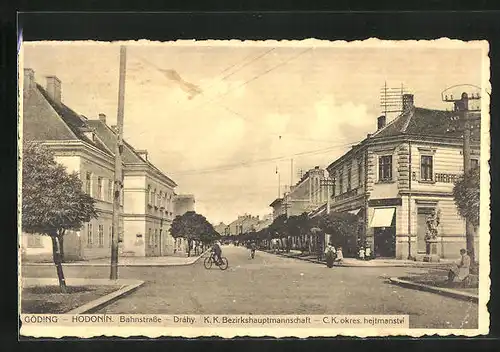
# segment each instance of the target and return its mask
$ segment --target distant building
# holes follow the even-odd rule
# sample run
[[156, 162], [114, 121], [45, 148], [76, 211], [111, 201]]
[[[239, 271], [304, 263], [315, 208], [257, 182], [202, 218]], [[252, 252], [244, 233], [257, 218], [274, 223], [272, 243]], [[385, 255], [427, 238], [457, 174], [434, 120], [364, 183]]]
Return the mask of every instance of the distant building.
[[321, 185], [321, 182], [326, 179], [326, 170], [316, 166], [316, 167], [307, 171], [301, 178], [296, 185], [292, 186], [289, 192], [283, 194], [283, 197], [275, 199], [270, 205], [273, 209], [273, 219], [284, 214], [288, 216], [296, 216], [306, 212], [311, 212], [326, 201], [327, 197], [327, 191], [325, 187]]
[[194, 195], [188, 194], [176, 194], [174, 197], [174, 215], [176, 216], [180, 216], [189, 211], [195, 211], [195, 199]]
[[227, 234], [230, 236], [234, 236], [243, 234], [251, 231], [255, 231], [255, 229], [259, 222], [260, 221], [259, 216], [253, 216], [248, 214], [244, 214], [246, 215], [239, 216], [235, 221], [231, 222], [228, 226]]
[[221, 236], [225, 236], [228, 235], [229, 230], [228, 225], [222, 222], [218, 223], [220, 224], [214, 226], [215, 231], [221, 235]]

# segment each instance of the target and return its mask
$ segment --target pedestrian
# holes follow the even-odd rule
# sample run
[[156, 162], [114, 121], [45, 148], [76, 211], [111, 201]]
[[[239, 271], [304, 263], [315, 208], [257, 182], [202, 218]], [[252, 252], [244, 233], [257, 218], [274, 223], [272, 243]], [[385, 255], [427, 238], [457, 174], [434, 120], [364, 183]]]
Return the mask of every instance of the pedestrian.
[[327, 267], [329, 268], [333, 267], [334, 262], [335, 258], [336, 251], [334, 246], [333, 246], [331, 242], [329, 242], [325, 249], [326, 263]]
[[470, 272], [471, 259], [466, 250], [464, 249], [460, 249], [461, 258], [459, 262], [454, 264], [449, 271], [448, 276], [448, 280], [451, 284], [451, 282], [461, 282], [465, 280], [469, 276]]
[[370, 246], [366, 246], [365, 251], [365, 260], [370, 260], [371, 258], [371, 248]]
[[343, 255], [342, 248], [339, 246], [336, 250], [336, 255], [335, 262], [337, 263], [341, 263], [343, 260]]
[[359, 259], [361, 260], [365, 260], [365, 248], [362, 246], [360, 246], [358, 254], [359, 255]]

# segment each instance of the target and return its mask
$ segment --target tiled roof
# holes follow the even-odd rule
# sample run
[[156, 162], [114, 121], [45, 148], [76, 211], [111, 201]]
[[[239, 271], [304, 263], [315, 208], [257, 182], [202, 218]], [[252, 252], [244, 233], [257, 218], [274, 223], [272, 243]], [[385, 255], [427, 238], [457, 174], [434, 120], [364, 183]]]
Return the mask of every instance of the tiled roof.
[[[87, 124], [94, 129], [95, 132], [107, 147], [109, 149], [114, 152], [116, 147], [116, 135], [114, 131], [108, 126], [103, 122], [99, 120], [87, 120]], [[147, 163], [144, 159], [140, 157], [130, 145], [124, 141], [124, 146], [122, 156], [124, 163], [135, 164]]]
[[47, 140], [78, 140], [77, 136], [72, 131], [57, 113], [53, 109], [38, 89], [34, 89], [24, 96], [23, 105], [23, 138], [40, 141]]
[[[399, 116], [385, 127], [371, 136], [375, 138], [394, 136], [402, 134], [406, 134], [426, 136], [435, 136], [457, 138], [461, 138], [462, 134], [460, 123], [456, 118], [457, 114], [453, 112], [415, 107]], [[478, 120], [474, 122], [477, 131], [481, 122]], [[473, 139], [477, 137], [479, 133], [474, 133], [474, 128], [471, 135]]]
[[[92, 128], [93, 128], [95, 132], [111, 151], [115, 152], [114, 151], [116, 147], [116, 133], [108, 126], [103, 122], [99, 120], [86, 120], [87, 124]], [[133, 147], [124, 140], [124, 145], [122, 157], [125, 164], [144, 164], [148, 166], [164, 176], [171, 182], [175, 185], [175, 182], [167, 176], [159, 169], [155, 165], [141, 157]]]
[[[62, 103], [56, 103], [49, 95], [44, 88], [37, 84], [37, 88], [44, 98], [50, 105], [64, 122], [65, 124], [77, 138], [99, 149], [109, 155], [109, 151], [99, 140], [92, 140], [85, 135], [84, 132], [88, 127], [84, 118]], [[53, 120], [53, 115], [46, 112], [48, 114], [40, 114], [39, 119], [45, 121], [46, 118], [48, 121]], [[59, 138], [53, 138], [56, 139], [67, 139], [60, 135]]]

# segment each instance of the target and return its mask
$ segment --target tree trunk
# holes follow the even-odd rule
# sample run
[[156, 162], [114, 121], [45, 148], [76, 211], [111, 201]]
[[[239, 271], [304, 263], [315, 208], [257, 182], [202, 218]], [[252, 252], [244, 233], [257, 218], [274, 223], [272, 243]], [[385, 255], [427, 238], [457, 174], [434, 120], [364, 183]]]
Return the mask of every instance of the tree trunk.
[[190, 240], [189, 238], [187, 241], [188, 246], [187, 251], [187, 256], [190, 257], [192, 242], [191, 238]]
[[53, 250], [53, 260], [56, 267], [56, 268], [59, 284], [60, 289], [62, 293], [66, 293], [67, 291], [65, 279], [62, 266], [61, 257], [61, 245], [59, 241], [59, 238], [55, 235], [51, 235]]
[[59, 235], [58, 237], [60, 248], [60, 252], [61, 262], [63, 263], [65, 262], [64, 245], [64, 235]]

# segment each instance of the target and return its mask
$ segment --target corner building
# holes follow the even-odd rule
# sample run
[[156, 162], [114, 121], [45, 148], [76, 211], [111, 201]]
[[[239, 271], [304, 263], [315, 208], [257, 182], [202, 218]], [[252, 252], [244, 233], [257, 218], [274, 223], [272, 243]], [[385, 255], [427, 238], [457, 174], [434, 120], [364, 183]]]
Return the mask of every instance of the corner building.
[[[438, 255], [442, 258], [459, 258], [459, 250], [466, 247], [465, 230], [465, 221], [458, 213], [453, 196], [454, 181], [463, 173], [463, 138], [453, 112], [414, 107], [413, 95], [407, 94], [403, 96], [403, 112], [387, 125], [385, 116], [378, 117], [376, 131], [326, 168], [334, 183], [331, 202], [331, 211], [348, 212], [359, 216], [364, 226], [362, 235], [377, 257], [405, 259], [410, 255], [418, 260], [422, 260], [426, 249], [425, 237], [427, 229], [426, 219], [433, 211], [440, 212], [440, 223], [438, 229]], [[479, 141], [480, 123], [476, 122], [471, 131], [472, 167], [479, 166]], [[476, 229], [476, 256], [478, 248], [478, 229]]]

